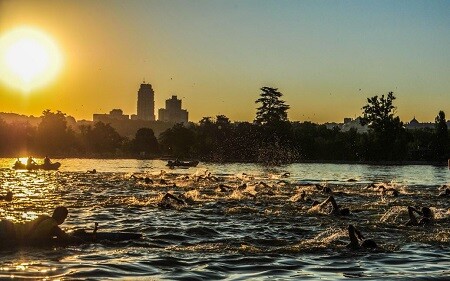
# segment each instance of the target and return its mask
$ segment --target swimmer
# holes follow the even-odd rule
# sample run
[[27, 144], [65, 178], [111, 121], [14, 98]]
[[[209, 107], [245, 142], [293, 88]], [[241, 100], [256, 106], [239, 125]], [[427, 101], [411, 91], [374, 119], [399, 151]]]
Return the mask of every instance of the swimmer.
[[237, 187], [238, 190], [242, 190], [247, 188], [247, 184], [245, 183], [242, 184]]
[[321, 184], [315, 184], [316, 189], [322, 192], [323, 193], [332, 193], [332, 191], [330, 187], [319, 185]]
[[219, 184], [220, 191], [223, 192], [228, 192], [234, 190], [235, 188], [231, 186], [223, 184]]
[[390, 193], [393, 195], [391, 196], [397, 197], [399, 195], [399, 191], [393, 188], [386, 188], [382, 185], [377, 189], [382, 190], [382, 195], [386, 195], [386, 194]]
[[[354, 227], [351, 223], [348, 227], [348, 233], [350, 241], [350, 242], [346, 247], [351, 249], [354, 250], [362, 248], [376, 248], [378, 247], [375, 241], [371, 239], [364, 239], [364, 237], [359, 230]], [[360, 241], [361, 239], [362, 243], [360, 245]]]
[[67, 207], [60, 206], [55, 208], [52, 216], [42, 215], [31, 221], [23, 223], [13, 223], [7, 220], [0, 221], [0, 236], [1, 238], [0, 245], [6, 246], [11, 245], [47, 245], [56, 236], [58, 241], [65, 242], [70, 241], [70, 238], [59, 226], [66, 220], [68, 213]]
[[333, 196], [329, 196], [326, 200], [321, 203], [319, 203], [316, 201], [313, 202], [313, 207], [316, 207], [318, 204], [319, 209], [322, 209], [330, 203], [331, 203], [332, 207], [331, 212], [330, 210], [329, 214], [346, 216], [351, 214], [349, 208], [340, 208], [336, 202]]
[[10, 191], [9, 190], [5, 196], [0, 196], [0, 200], [5, 200], [3, 201], [11, 202], [13, 199], [13, 193]]
[[446, 197], [450, 196], [450, 189], [448, 188], [445, 189], [445, 190], [439, 193], [438, 197]]
[[264, 188], [271, 188], [271, 186], [266, 183], [262, 181], [261, 181], [255, 186], [259, 186], [257, 187], [262, 186]]
[[[433, 213], [430, 208], [426, 207], [422, 207], [420, 211], [413, 207], [409, 206], [408, 205], [408, 209], [409, 221], [405, 224], [408, 226], [428, 225], [429, 224], [433, 222]], [[414, 212], [422, 216], [419, 221], [415, 216]]]
[[[296, 195], [292, 198], [298, 197], [297, 196], [299, 197], [293, 202], [310, 202], [311, 200], [311, 198], [307, 197], [307, 195], [305, 191], [306, 190], [302, 190], [299, 196], [298, 195]], [[320, 202], [314, 201], [317, 202], [315, 205], [318, 205], [319, 203]]]
[[183, 200], [177, 197], [170, 193], [166, 193], [163, 197], [158, 204], [159, 207], [164, 208], [175, 208], [178, 206], [187, 205], [187, 203]]
[[143, 177], [138, 177], [133, 174], [134, 175], [132, 175], [129, 177], [137, 180], [142, 180], [147, 184], [152, 184], [154, 183], [153, 180], [148, 177], [142, 178]]

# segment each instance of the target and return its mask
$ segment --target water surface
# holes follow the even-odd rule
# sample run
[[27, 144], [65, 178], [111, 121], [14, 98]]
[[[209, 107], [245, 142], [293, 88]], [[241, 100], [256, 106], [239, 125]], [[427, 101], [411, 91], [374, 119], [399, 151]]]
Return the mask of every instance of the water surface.
[[[141, 232], [145, 237], [138, 241], [49, 248], [30, 248], [1, 251], [0, 278], [62, 279], [73, 280], [137, 279], [194, 280], [300, 280], [334, 279], [397, 280], [425, 279], [446, 280], [450, 275], [449, 265], [450, 211], [448, 198], [437, 197], [441, 185], [450, 184], [450, 172], [447, 167], [421, 166], [390, 166], [315, 164], [297, 164], [275, 167], [270, 167], [253, 164], [224, 164], [202, 163], [196, 168], [184, 169], [168, 169], [162, 160], [146, 160], [54, 159], [63, 163], [59, 171], [15, 171], [10, 169], [15, 159], [0, 159], [0, 192], [14, 191], [14, 202], [0, 202], [0, 216], [16, 222], [30, 220], [43, 213], [51, 213], [56, 205], [66, 205], [69, 209], [69, 217], [62, 226], [68, 231], [79, 228], [93, 229], [94, 222], [99, 222], [100, 230]], [[324, 201], [329, 195], [318, 191], [312, 183], [331, 187], [338, 204], [348, 207], [354, 212], [350, 217], [337, 217], [310, 210], [311, 202], [297, 201], [302, 190], [313, 200]], [[408, 206], [432, 206], [437, 222], [429, 227], [406, 227], [407, 215], [406, 208]], [[366, 237], [375, 239], [381, 247], [377, 250], [350, 251], [344, 246], [349, 242], [346, 229], [349, 223], [357, 226]], [[184, 196], [190, 204], [171, 209], [163, 209], [156, 205], [166, 192]], [[398, 190], [401, 196], [394, 197], [375, 189], [365, 189], [369, 182]], [[133, 179], [131, 175], [141, 178], [150, 177], [155, 183], [147, 185], [143, 180]], [[222, 191], [219, 184], [230, 186], [234, 190]], [[85, 171], [95, 169], [98, 173], [90, 174]]]

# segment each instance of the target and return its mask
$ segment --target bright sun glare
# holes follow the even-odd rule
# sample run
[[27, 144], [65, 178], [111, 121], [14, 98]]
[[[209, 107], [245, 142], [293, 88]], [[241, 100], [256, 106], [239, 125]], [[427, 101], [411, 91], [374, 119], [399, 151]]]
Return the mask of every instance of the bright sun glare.
[[36, 29], [25, 27], [21, 27], [4, 34], [0, 38], [0, 79], [8, 86], [27, 92], [46, 85], [54, 79], [60, 70], [62, 63], [62, 58], [59, 50], [55, 42], [48, 36], [44, 33]]

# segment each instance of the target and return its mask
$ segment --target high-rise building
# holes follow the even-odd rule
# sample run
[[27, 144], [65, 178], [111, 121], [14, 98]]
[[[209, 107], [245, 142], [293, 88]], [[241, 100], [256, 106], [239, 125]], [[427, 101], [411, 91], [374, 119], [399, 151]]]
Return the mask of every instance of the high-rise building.
[[154, 121], [155, 119], [154, 108], [154, 92], [152, 88], [151, 84], [145, 84], [145, 81], [144, 83], [140, 85], [140, 88], [138, 92], [137, 109], [137, 119], [142, 120], [150, 121]]
[[185, 110], [181, 109], [181, 105], [182, 101], [178, 99], [176, 95], [173, 95], [171, 99], [166, 100], [166, 108], [164, 109], [159, 109], [158, 114], [158, 120], [161, 121], [167, 122], [182, 123], [187, 123], [188, 121], [188, 114], [187, 110]]

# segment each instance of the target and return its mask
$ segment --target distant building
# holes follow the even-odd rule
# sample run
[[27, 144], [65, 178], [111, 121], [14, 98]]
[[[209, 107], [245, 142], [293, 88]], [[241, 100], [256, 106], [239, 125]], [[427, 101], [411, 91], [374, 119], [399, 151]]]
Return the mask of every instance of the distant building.
[[421, 123], [414, 117], [410, 122], [405, 124], [405, 128], [408, 129], [421, 129], [428, 128], [433, 129], [435, 125], [436, 124], [429, 122], [431, 123]]
[[368, 132], [368, 126], [366, 125], [362, 126], [360, 122], [361, 118], [362, 117], [357, 117], [356, 119], [348, 118], [344, 118], [344, 123], [341, 127], [341, 131], [345, 132], [350, 130], [351, 129], [356, 129], [358, 133], [364, 133]]
[[337, 123], [333, 122], [329, 123], [324, 123], [328, 130], [329, 129], [339, 128], [342, 132], [346, 132], [350, 130], [351, 129], [356, 129], [358, 133], [364, 133], [368, 132], [368, 126], [366, 125], [364, 126], [360, 124], [361, 117], [357, 117], [356, 119], [348, 118], [344, 118], [344, 123]]
[[129, 115], [124, 115], [122, 110], [120, 109], [112, 109], [109, 114], [93, 114], [93, 121], [96, 122], [111, 123], [112, 120], [129, 120]]
[[338, 128], [340, 129], [341, 128], [343, 124], [341, 123], [332, 122], [329, 122], [322, 124], [325, 125], [327, 129], [330, 129], [331, 130], [337, 127]]
[[173, 95], [171, 99], [166, 100], [166, 107], [164, 110], [163, 108], [159, 109], [158, 114], [158, 120], [160, 121], [178, 123], [187, 123], [188, 121], [188, 114], [187, 110], [185, 110], [181, 109], [181, 105], [182, 101], [178, 99], [176, 95]]
[[137, 109], [137, 115], [136, 117], [132, 116], [132, 119], [135, 120], [154, 121], [155, 119], [154, 108], [154, 92], [152, 88], [151, 84], [144, 84], [144, 83], [140, 85], [140, 88], [138, 92]]

